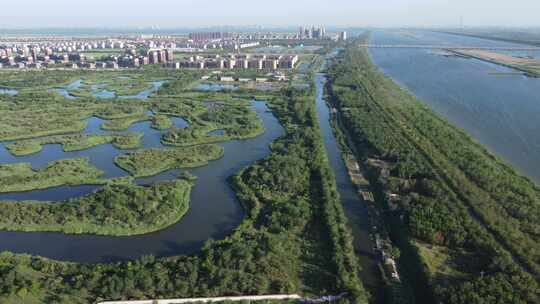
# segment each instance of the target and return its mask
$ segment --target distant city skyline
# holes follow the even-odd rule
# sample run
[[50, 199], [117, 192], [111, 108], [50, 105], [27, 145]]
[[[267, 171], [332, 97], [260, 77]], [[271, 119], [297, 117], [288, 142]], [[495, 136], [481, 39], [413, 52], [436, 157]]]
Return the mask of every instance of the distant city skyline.
[[11, 1], [2, 4], [0, 15], [0, 27], [28, 28], [37, 27], [147, 27], [153, 26], [162, 28], [220, 26], [224, 25], [282, 27], [309, 24], [331, 25], [345, 27], [368, 26], [459, 26], [463, 24], [467, 26], [540, 26], [540, 20], [537, 16], [540, 9], [540, 0], [518, 0], [514, 1], [496, 0], [381, 0], [376, 2], [367, 0], [300, 0], [294, 1], [276, 0], [269, 2], [257, 2], [242, 0], [219, 1], [201, 0], [159, 0], [155, 1], [97, 0], [80, 4], [66, 0], [59, 0], [52, 2], [45, 2], [34, 0], [28, 0], [23, 3]]

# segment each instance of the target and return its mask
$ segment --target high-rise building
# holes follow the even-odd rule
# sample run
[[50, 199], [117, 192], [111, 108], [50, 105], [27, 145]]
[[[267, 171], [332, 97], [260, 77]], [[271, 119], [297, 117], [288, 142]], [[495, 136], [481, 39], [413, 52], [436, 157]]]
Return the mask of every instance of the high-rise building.
[[311, 39], [313, 34], [312, 29], [310, 28], [306, 28], [304, 31], [304, 37], [302, 38], [307, 39]]
[[346, 41], [347, 39], [347, 32], [345, 31], [343, 31], [339, 33], [338, 36], [338, 40], [342, 41]]
[[162, 49], [158, 51], [159, 61], [161, 63], [165, 63], [167, 60], [167, 55], [165, 50]]
[[155, 64], [159, 63], [159, 59], [158, 52], [156, 51], [149, 51], [148, 55], [149, 59], [149, 64]]
[[39, 48], [35, 47], [33, 49], [32, 47], [31, 55], [33, 59], [34, 62], [37, 62], [39, 52]]
[[311, 38], [314, 39], [322, 39], [324, 38], [326, 33], [326, 29], [324, 27], [320, 26], [321, 27], [314, 27], [316, 26], [312, 27], [312, 34]]
[[173, 49], [167, 49], [166, 52], [166, 61], [173, 61], [174, 59], [174, 53]]

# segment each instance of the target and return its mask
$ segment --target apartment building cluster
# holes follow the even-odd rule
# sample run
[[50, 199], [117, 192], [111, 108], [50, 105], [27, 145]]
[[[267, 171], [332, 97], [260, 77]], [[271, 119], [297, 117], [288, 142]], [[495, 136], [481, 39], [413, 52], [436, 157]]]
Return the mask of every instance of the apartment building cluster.
[[128, 44], [123, 41], [117, 40], [105, 40], [103, 41], [68, 41], [46, 42], [42, 42], [27, 44], [5, 44], [0, 47], [0, 55], [15, 56], [19, 55], [27, 57], [28, 56], [33, 56], [35, 57], [40, 54], [51, 55], [57, 53], [68, 53], [89, 51], [95, 49], [121, 49], [128, 48]]
[[118, 55], [113, 55], [102, 58], [98, 61], [87, 57], [83, 52], [55, 53], [46, 51], [44, 52], [38, 48], [26, 49], [0, 48], [0, 68], [8, 67], [21, 69], [24, 68], [69, 68], [73, 69], [80, 68], [86, 68], [90, 69], [99, 68], [109, 68], [116, 69], [120, 67], [138, 67], [149, 64], [165, 64], [174, 60], [174, 50], [170, 48], [158, 48], [150, 49], [146, 55], [137, 54], [137, 50], [133, 48], [126, 49], [124, 54]]
[[296, 65], [299, 59], [298, 55], [286, 55], [274, 54], [270, 55], [258, 54], [233, 54], [226, 56], [215, 55], [209, 56], [192, 56], [185, 60], [179, 62], [178, 67], [196, 69], [244, 69], [267, 70], [271, 71], [281, 69], [293, 69]]
[[24, 68], [26, 67], [31, 68], [40, 68], [52, 64], [62, 64], [69, 63], [70, 60], [75, 61], [79, 61], [84, 57], [77, 53], [63, 54], [56, 54], [48, 48], [42, 49], [39, 47], [29, 47], [25, 46], [23, 47], [6, 47], [0, 48], [0, 61], [1, 67]]
[[148, 51], [146, 55], [137, 55], [134, 49], [121, 56], [109, 56], [103, 61], [93, 63], [79, 62], [79, 65], [83, 65], [80, 67], [91, 68], [111, 68], [116, 69], [120, 67], [127, 68], [136, 68], [144, 65], [153, 64], [166, 64], [174, 60], [174, 49], [159, 49], [152, 49]]
[[65, 65], [71, 62], [75, 64], [86, 61], [85, 55], [81, 52], [89, 51], [93, 49], [106, 49], [110, 48], [119, 49], [127, 49], [129, 46], [125, 42], [117, 40], [76, 41], [68, 40], [61, 40], [57, 41], [41, 41], [29, 43], [6, 43], [0, 46], [0, 63], [2, 67], [23, 68], [37, 68], [46, 67], [54, 65]]
[[194, 32], [189, 34], [189, 38], [190, 40], [198, 42], [216, 40], [226, 40], [231, 39], [233, 38], [233, 34], [228, 32]]

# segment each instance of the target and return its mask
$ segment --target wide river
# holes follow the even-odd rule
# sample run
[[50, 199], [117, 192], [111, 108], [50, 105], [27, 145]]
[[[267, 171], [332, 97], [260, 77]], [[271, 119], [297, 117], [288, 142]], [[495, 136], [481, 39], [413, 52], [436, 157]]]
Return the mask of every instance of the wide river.
[[[511, 164], [521, 173], [540, 183], [540, 79], [530, 78], [517, 74], [514, 70], [478, 60], [455, 57], [446, 57], [429, 50], [401, 49], [371, 49], [370, 54], [375, 63], [387, 74], [455, 125], [464, 129], [478, 141], [484, 144], [493, 152]], [[371, 38], [373, 44], [440, 44], [486, 46], [508, 46], [512, 47], [524, 45], [424, 31], [411, 32], [383, 31], [373, 31]], [[527, 54], [540, 58], [538, 51]]]
[[[5, 250], [20, 253], [27, 253], [60, 260], [83, 262], [105, 262], [132, 259], [145, 255], [166, 256], [192, 253], [200, 249], [206, 240], [223, 238], [239, 225], [244, 216], [244, 212], [228, 182], [229, 177], [255, 161], [264, 158], [270, 153], [269, 144], [283, 134], [283, 128], [269, 110], [264, 102], [254, 101], [252, 106], [264, 124], [265, 133], [253, 139], [231, 141], [220, 143], [225, 149], [225, 156], [203, 167], [187, 170], [198, 178], [192, 190], [189, 211], [178, 223], [158, 232], [139, 236], [117, 237], [86, 235], [69, 235], [60, 233], [38, 232], [0, 232], [0, 252]], [[15, 157], [6, 152], [5, 143], [0, 143], [0, 163], [29, 162], [35, 168], [39, 168], [54, 160], [77, 157], [88, 157], [93, 165], [104, 171], [106, 177], [115, 177], [128, 175], [125, 171], [115, 166], [113, 160], [116, 155], [127, 152], [119, 150], [108, 144], [77, 152], [63, 152], [60, 145], [45, 145], [41, 152], [26, 157]], [[78, 186], [76, 187], [60, 187], [20, 193], [0, 194], [0, 200], [61, 200], [88, 194], [100, 187], [94, 186]], [[141, 122], [131, 126], [128, 131], [144, 132], [143, 143], [144, 147], [161, 147], [160, 138], [162, 132], [150, 128], [150, 122]], [[136, 179], [137, 183], [144, 184], [160, 180], [174, 179], [181, 170], [172, 170], [150, 178]], [[100, 133], [101, 120], [94, 117], [89, 119], [86, 133]], [[173, 118], [175, 126], [181, 128], [188, 124], [180, 118]]]

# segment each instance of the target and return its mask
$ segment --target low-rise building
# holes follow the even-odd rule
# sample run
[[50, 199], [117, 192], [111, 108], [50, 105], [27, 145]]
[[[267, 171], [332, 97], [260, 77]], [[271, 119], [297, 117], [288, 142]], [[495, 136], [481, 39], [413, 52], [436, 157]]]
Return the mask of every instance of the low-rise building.
[[225, 82], [233, 82], [235, 81], [234, 77], [226, 76], [221, 76], [219, 79], [220, 81]]
[[209, 69], [252, 69], [274, 71], [280, 69], [293, 69], [299, 60], [298, 55], [265, 55], [236, 54], [228, 56], [220, 57], [219, 55], [193, 56], [186, 59], [180, 62], [181, 67], [186, 68]]

